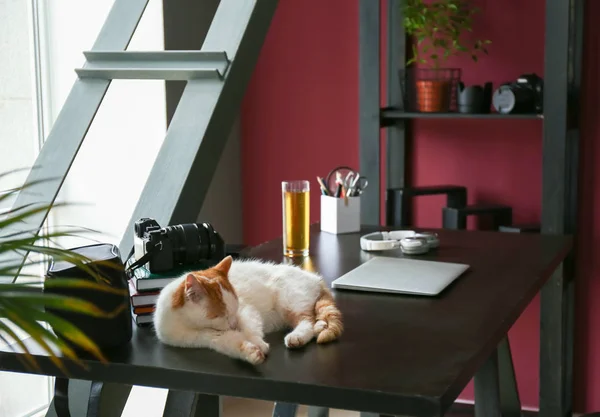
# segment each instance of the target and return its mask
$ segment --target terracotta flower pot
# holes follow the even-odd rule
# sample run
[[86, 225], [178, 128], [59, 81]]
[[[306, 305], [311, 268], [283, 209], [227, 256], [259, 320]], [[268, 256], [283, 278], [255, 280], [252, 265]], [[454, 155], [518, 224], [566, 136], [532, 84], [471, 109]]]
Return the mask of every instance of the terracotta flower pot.
[[446, 80], [418, 80], [416, 83], [416, 89], [417, 107], [420, 112], [448, 112], [450, 107], [451, 87], [451, 83]]

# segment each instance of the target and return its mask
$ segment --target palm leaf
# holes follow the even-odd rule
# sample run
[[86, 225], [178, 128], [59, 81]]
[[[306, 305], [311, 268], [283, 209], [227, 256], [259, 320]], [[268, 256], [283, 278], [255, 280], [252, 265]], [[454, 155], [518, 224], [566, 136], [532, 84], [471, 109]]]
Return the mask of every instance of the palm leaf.
[[[90, 259], [78, 253], [70, 251], [64, 249], [48, 247], [40, 245], [27, 243], [28, 242], [22, 242], [20, 246], [19, 250], [50, 256], [57, 260], [67, 262], [76, 266], [84, 272], [95, 278], [96, 280], [104, 282], [108, 284], [109, 280], [99, 272], [98, 268], [90, 266]], [[110, 267], [109, 263], [95, 262], [98, 266], [101, 264]]]
[[29, 313], [32, 319], [46, 322], [58, 333], [63, 337], [82, 349], [93, 355], [102, 362], [107, 362], [107, 360], [95, 343], [79, 329], [75, 326], [67, 321], [51, 313], [39, 310], [30, 309]]
[[[4, 300], [5, 307], [9, 307], [5, 311], [9, 320], [29, 334], [30, 337], [47, 353], [51, 360], [64, 374], [68, 373], [61, 360], [57, 356], [52, 348], [43, 337], [45, 328], [35, 320], [25, 319], [26, 315], [20, 305], [16, 303], [7, 302]], [[33, 358], [29, 351], [26, 356]], [[36, 370], [39, 369], [36, 361]]]
[[106, 312], [100, 309], [94, 304], [88, 301], [62, 295], [47, 294], [41, 293], [37, 293], [30, 291], [2, 291], [1, 295], [3, 299], [0, 303], [13, 300], [19, 300], [20, 303], [25, 303], [31, 306], [41, 307], [77, 313], [81, 313], [98, 318], [112, 318], [118, 315], [125, 309], [126, 305], [121, 305], [110, 312]]
[[[54, 278], [56, 279], [47, 280], [44, 285], [45, 288], [63, 288], [88, 289], [118, 295], [125, 295], [129, 292], [125, 289], [115, 288], [111, 286], [97, 283], [93, 281], [70, 278]], [[3, 286], [0, 286], [0, 292], [5, 291], [10, 291], [11, 288], [17, 290], [30, 287], [37, 285], [32, 283], [17, 283], [13, 284], [7, 284]]]
[[[71, 347], [53, 333], [38, 323], [36, 319], [31, 319], [31, 314], [27, 311], [33, 308], [26, 304], [21, 305], [21, 300], [16, 299], [7, 301], [7, 299], [2, 297], [0, 300], [0, 314], [4, 315], [10, 318], [15, 318], [11, 315], [11, 311], [17, 311], [21, 313], [20, 319], [17, 320], [18, 326], [25, 331], [37, 342], [37, 337], [40, 336], [57, 347], [62, 354], [76, 363], [85, 367], [83, 363], [77, 356]], [[31, 357], [30, 352], [11, 329], [4, 323], [0, 320], [0, 330], [4, 331], [9, 334], [12, 339], [16, 342], [27, 355], [25, 356]], [[42, 346], [51, 357], [54, 351], [47, 350]], [[34, 311], [34, 317], [39, 317], [38, 313]], [[10, 343], [4, 339], [6, 344]], [[4, 286], [0, 284], [0, 288]]]
[[[38, 369], [38, 365], [34, 358], [27, 347], [14, 332], [9, 326], [4, 323], [5, 322], [0, 321], [0, 330], [9, 336], [23, 351], [25, 353], [24, 358], [27, 364], [34, 369]], [[13, 351], [12, 345], [0, 332], [0, 336], [5, 343], [10, 346]]]
[[[21, 186], [13, 188], [0, 192], [0, 202], [1, 202], [11, 197], [20, 193], [25, 193], [27, 189], [28, 189], [36, 185], [43, 184], [43, 183], [51, 181], [51, 179], [40, 179], [32, 181], [26, 183]], [[0, 175], [0, 179], [8, 175], [5, 173]]]
[[[43, 184], [49, 182], [58, 180], [60, 178], [57, 177], [53, 178], [43, 178], [31, 181], [27, 181], [19, 187], [10, 188], [1, 192], [0, 193], [0, 201], [4, 200], [16, 194], [25, 193], [28, 189], [37, 185]], [[0, 179], [1, 179], [15, 173], [23, 171], [29, 168], [24, 168], [22, 169], [18, 169], [2, 173], [0, 173]]]
[[[108, 312], [102, 310], [89, 301], [41, 291], [41, 283], [16, 283], [0, 285], [0, 316], [6, 317], [16, 326], [26, 332], [60, 370], [66, 373], [66, 369], [60, 357], [61, 355], [79, 365], [84, 366], [71, 346], [75, 346], [91, 354], [101, 361], [107, 361], [101, 351], [90, 338], [68, 321], [49, 312], [46, 308], [104, 318], [113, 317], [124, 311], [125, 305]], [[17, 276], [38, 278], [40, 276], [20, 273], [23, 268], [46, 264], [46, 259], [50, 257], [56, 262], [66, 262], [81, 270], [82, 274], [93, 277], [93, 280], [62, 279], [51, 279], [46, 281], [45, 288], [60, 288], [83, 289], [113, 294], [127, 295], [127, 291], [110, 286], [101, 269], [90, 264], [90, 259], [72, 250], [62, 248], [56, 244], [56, 239], [67, 237], [78, 237], [84, 232], [93, 232], [89, 229], [77, 228], [70, 230], [51, 231], [41, 227], [27, 227], [30, 219], [42, 213], [47, 214], [53, 208], [65, 206], [64, 202], [46, 205], [33, 203], [14, 207], [0, 215], [0, 278], [10, 278], [16, 280]], [[0, 320], [0, 339], [8, 344], [12, 338], [11, 348], [18, 346], [23, 354], [18, 357], [30, 367], [36, 367], [37, 363], [25, 344], [21, 341], [10, 326]], [[30, 193], [32, 188], [54, 179], [41, 179], [27, 182], [21, 186], [0, 192], [0, 202], [9, 201], [20, 193]], [[0, 174], [1, 178], [23, 170], [15, 170]], [[39, 322], [44, 322], [50, 325], [55, 332], [50, 331]], [[35, 255], [33, 259], [28, 258], [30, 254]], [[102, 266], [113, 267], [107, 263]]]

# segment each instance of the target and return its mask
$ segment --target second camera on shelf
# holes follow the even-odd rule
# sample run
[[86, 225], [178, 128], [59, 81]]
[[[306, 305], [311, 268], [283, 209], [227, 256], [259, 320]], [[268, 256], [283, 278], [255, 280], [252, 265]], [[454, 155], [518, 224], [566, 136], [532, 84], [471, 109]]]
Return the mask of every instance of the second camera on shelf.
[[500, 85], [498, 89], [494, 92], [492, 99], [492, 105], [497, 112], [503, 114], [540, 114], [543, 110], [543, 79], [535, 74], [523, 74], [514, 81]]

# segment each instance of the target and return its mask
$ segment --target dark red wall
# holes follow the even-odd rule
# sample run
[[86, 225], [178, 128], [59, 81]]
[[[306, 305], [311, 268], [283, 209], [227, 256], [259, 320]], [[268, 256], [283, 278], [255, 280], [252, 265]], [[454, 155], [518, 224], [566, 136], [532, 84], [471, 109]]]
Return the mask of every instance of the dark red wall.
[[[319, 200], [315, 175], [324, 175], [337, 164], [358, 165], [358, 2], [349, 0], [281, 0], [243, 105], [242, 130], [244, 213], [244, 232], [246, 243], [256, 244], [281, 235], [280, 181], [291, 179], [311, 179], [311, 221], [318, 221]], [[414, 123], [412, 183], [419, 185], [453, 183], [468, 186], [470, 202], [492, 202], [512, 205], [516, 222], [538, 221], [540, 215], [542, 122], [534, 120], [428, 120]], [[600, 304], [591, 301], [600, 295], [600, 275], [595, 267], [592, 249], [600, 238], [600, 225], [595, 225], [594, 207], [600, 203], [600, 190], [593, 182], [600, 172], [591, 162], [599, 151], [594, 144], [600, 137], [600, 113], [594, 100], [598, 93], [598, 29], [586, 35], [583, 115], [583, 145], [581, 220], [578, 284], [578, 322], [576, 372], [576, 404], [578, 410], [600, 409], [600, 380]], [[483, 11], [474, 28], [476, 35], [493, 40], [488, 56], [475, 63], [462, 57], [448, 63], [463, 68], [463, 78], [467, 84], [492, 81], [496, 84], [512, 79], [525, 72], [543, 73], [544, 23], [544, 0], [494, 2], [478, 0]], [[539, 303], [536, 299], [509, 333], [523, 405], [536, 407], [538, 393]], [[442, 200], [434, 197], [416, 202], [416, 225], [426, 227], [440, 227]], [[600, 15], [600, 2], [591, 2], [587, 16]], [[472, 390], [469, 386], [462, 397], [472, 399]]]

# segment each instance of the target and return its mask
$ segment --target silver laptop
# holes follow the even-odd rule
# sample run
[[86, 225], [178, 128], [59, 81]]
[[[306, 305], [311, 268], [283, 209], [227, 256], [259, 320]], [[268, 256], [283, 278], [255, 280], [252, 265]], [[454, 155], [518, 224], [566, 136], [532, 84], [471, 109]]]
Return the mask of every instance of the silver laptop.
[[332, 282], [332, 288], [386, 293], [407, 294], [433, 296], [437, 295], [467, 270], [470, 265], [463, 264], [388, 257], [375, 257]]

